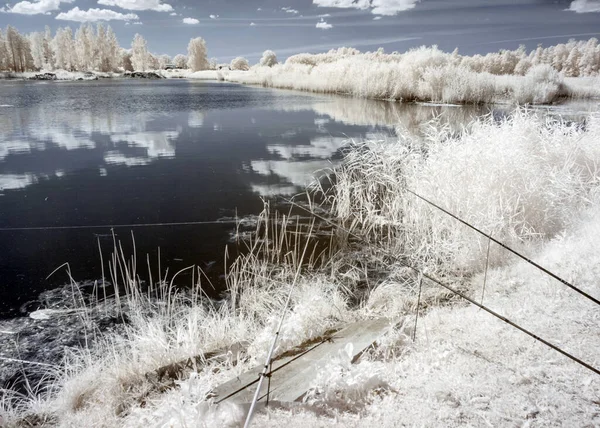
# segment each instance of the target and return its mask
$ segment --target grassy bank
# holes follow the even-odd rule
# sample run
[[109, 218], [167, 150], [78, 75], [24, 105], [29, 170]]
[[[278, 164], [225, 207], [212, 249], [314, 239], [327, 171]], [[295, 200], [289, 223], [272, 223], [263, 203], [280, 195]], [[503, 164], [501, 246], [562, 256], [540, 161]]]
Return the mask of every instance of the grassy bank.
[[322, 54], [301, 54], [290, 57], [285, 63], [269, 67], [256, 66], [247, 72], [233, 71], [225, 74], [225, 79], [234, 82], [323, 93], [343, 94], [363, 98], [391, 100], [402, 102], [436, 102], [448, 104], [477, 104], [495, 102], [506, 102], [524, 104], [545, 104], [554, 103], [566, 98], [599, 97], [596, 77], [577, 78], [565, 78], [549, 64], [540, 64], [523, 68], [520, 74], [512, 72], [492, 74], [493, 67], [475, 67], [474, 58], [443, 52], [436, 48], [421, 47], [404, 53], [361, 52], [348, 48], [342, 48]]
[[398, 426], [403, 425], [458, 426], [516, 425], [537, 426], [598, 424], [599, 377], [454, 296], [432, 282], [424, 282], [416, 333], [414, 319], [421, 278], [405, 265], [411, 265], [450, 284], [594, 365], [600, 350], [597, 307], [497, 246], [486, 240], [413, 196], [407, 189], [422, 194], [598, 297], [600, 268], [595, 244], [600, 237], [599, 209], [600, 122], [591, 116], [583, 125], [545, 119], [520, 110], [502, 121], [487, 116], [459, 132], [441, 123], [431, 122], [425, 137], [409, 134], [394, 140], [365, 141], [349, 146], [342, 164], [332, 175], [332, 186], [324, 190], [325, 203], [315, 212], [340, 226], [332, 228], [265, 210], [248, 245], [248, 253], [230, 262], [226, 277], [229, 291], [226, 299], [216, 303], [204, 298], [205, 277], [198, 270], [188, 291], [177, 291], [177, 276], [162, 279], [148, 278], [149, 289], [139, 282], [143, 264], [116, 254], [106, 271], [113, 284], [119, 284], [125, 297], [113, 304], [129, 318], [122, 332], [108, 335], [89, 329], [96, 345], [69, 351], [62, 366], [48, 373], [49, 381], [37, 397], [21, 396], [4, 390], [0, 404], [2, 423], [10, 427], [31, 420], [46, 421], [47, 426], [238, 426], [244, 415], [241, 407], [233, 403], [211, 404], [210, 389], [263, 362], [284, 303], [297, 272], [301, 273], [292, 293], [291, 307], [283, 325], [277, 354], [314, 337], [339, 324], [381, 315], [403, 322], [354, 366], [343, 353], [325, 361], [304, 404], [292, 410], [272, 409], [256, 416], [255, 426]]

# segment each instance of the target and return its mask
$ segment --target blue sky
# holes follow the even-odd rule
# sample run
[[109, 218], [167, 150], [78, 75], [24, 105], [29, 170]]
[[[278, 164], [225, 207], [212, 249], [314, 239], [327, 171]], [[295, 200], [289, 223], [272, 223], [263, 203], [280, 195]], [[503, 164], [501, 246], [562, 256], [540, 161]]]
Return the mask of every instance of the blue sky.
[[570, 38], [583, 39], [600, 36], [600, 0], [335, 0], [290, 0], [284, 1], [252, 0], [30, 0], [7, 2], [0, 14], [0, 26], [13, 25], [23, 32], [38, 31], [49, 25], [53, 31], [60, 26], [78, 27], [81, 21], [103, 20], [111, 25], [123, 47], [129, 47], [134, 34], [140, 32], [148, 41], [149, 48], [153, 53], [174, 55], [185, 52], [189, 38], [201, 36], [206, 40], [210, 56], [225, 61], [242, 54], [255, 62], [265, 49], [273, 49], [281, 59], [300, 52], [321, 52], [338, 46], [352, 46], [362, 50], [373, 50], [382, 45], [386, 51], [404, 51], [415, 46], [436, 44], [444, 50], [452, 50], [456, 47], [464, 54], [484, 53], [504, 48], [515, 48], [524, 43], [530, 50], [540, 43], [546, 46], [566, 41]]

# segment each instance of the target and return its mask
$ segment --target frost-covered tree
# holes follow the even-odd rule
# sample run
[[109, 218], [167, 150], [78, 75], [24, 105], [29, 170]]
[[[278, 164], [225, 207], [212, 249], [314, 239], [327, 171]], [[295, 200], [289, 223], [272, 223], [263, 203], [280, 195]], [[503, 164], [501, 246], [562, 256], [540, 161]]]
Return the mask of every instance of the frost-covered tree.
[[44, 63], [43, 68], [49, 70], [54, 70], [54, 53], [51, 46], [52, 42], [52, 35], [51, 30], [49, 26], [45, 26], [45, 29], [43, 41], [43, 49]]
[[262, 66], [266, 66], [271, 67], [278, 63], [276, 55], [274, 51], [270, 50], [265, 50], [260, 60], [259, 64]]
[[141, 35], [136, 33], [133, 40], [132, 44], [131, 57], [131, 61], [133, 69], [137, 71], [144, 71], [148, 69], [149, 65], [149, 55], [147, 47], [147, 42]]
[[598, 61], [596, 60], [598, 44], [598, 40], [595, 38], [590, 38], [587, 42], [583, 48], [581, 57], [579, 58], [578, 67], [578, 75], [585, 76], [589, 76], [594, 74], [598, 72], [599, 66]]
[[4, 36], [2, 31], [0, 28], [0, 70], [4, 70], [8, 69], [8, 54], [5, 37]]
[[249, 65], [248, 60], [242, 57], [236, 57], [231, 61], [230, 65], [230, 69], [233, 70], [240, 70], [245, 71], [249, 70], [250, 66]]
[[188, 45], [188, 60], [187, 62], [188, 68], [195, 72], [196, 71], [209, 69], [209, 63], [207, 57], [207, 53], [206, 44], [203, 38], [199, 37], [197, 38], [191, 39]]
[[173, 59], [173, 63], [176, 67], [184, 69], [187, 68], [187, 64], [188, 60], [187, 56], [181, 54], [177, 54]]
[[72, 31], [70, 27], [66, 27], [57, 29], [55, 36], [52, 42], [54, 52], [55, 68], [69, 71], [73, 71], [76, 67], [76, 54]]
[[154, 70], [156, 70], [160, 68], [160, 65], [158, 57], [150, 53], [148, 55], [148, 65], [149, 69]]
[[23, 36], [12, 26], [8, 25], [6, 31], [6, 42], [8, 62], [7, 68], [17, 72], [21, 72], [33, 69], [34, 67], [30, 49], [30, 44], [27, 38]]
[[39, 32], [34, 32], [29, 35], [30, 50], [33, 62], [35, 68], [39, 70], [43, 69], [45, 65], [44, 52], [44, 35]]
[[160, 69], [165, 69], [165, 68], [167, 64], [171, 64], [172, 61], [170, 56], [165, 54], [161, 55], [160, 54], [157, 58], [158, 60], [158, 64]]
[[117, 39], [115, 34], [110, 26], [108, 26], [106, 32], [106, 50], [107, 60], [106, 64], [108, 69], [102, 71], [115, 71], [119, 66], [121, 62], [120, 47]]
[[98, 58], [96, 54], [97, 46], [97, 41], [92, 28], [88, 25], [82, 24], [76, 32], [74, 41], [76, 58], [75, 56], [76, 64], [75, 66], [77, 70], [82, 71], [90, 70], [96, 68], [97, 60]]
[[579, 71], [580, 59], [582, 56], [577, 46], [574, 46], [570, 51], [565, 64], [563, 68], [563, 72], [566, 77], [575, 77], [579, 76]]
[[131, 58], [132, 58], [132, 53], [125, 49], [121, 49], [121, 60], [120, 62], [122, 67], [124, 71], [134, 71]]

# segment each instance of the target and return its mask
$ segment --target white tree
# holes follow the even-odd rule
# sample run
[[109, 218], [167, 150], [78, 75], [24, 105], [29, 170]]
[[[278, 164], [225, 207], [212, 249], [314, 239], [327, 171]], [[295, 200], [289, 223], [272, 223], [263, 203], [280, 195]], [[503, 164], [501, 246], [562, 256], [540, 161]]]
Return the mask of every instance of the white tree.
[[149, 65], [149, 54], [147, 48], [147, 42], [141, 35], [136, 33], [133, 40], [132, 44], [131, 57], [131, 63], [134, 70], [144, 71], [148, 69]]
[[187, 56], [181, 54], [177, 54], [173, 59], [173, 62], [176, 67], [184, 69], [187, 68], [187, 64], [188, 60]]
[[160, 66], [159, 59], [154, 55], [150, 53], [148, 55], [148, 68], [152, 70], [156, 70], [160, 68]]
[[29, 39], [31, 54], [33, 61], [34, 67], [39, 70], [43, 69], [45, 65], [44, 50], [44, 35], [38, 32], [34, 32], [29, 35]]
[[236, 57], [231, 61], [230, 66], [231, 70], [240, 70], [245, 71], [249, 70], [250, 66], [249, 65], [248, 60], [242, 57]]
[[97, 68], [99, 70], [104, 72], [109, 70], [108, 48], [108, 44], [104, 27], [101, 23], [98, 23], [96, 30], [96, 42], [92, 50], [94, 52], [93, 57], [93, 68]]
[[96, 38], [91, 27], [85, 24], [82, 24], [75, 34], [76, 69], [80, 71], [86, 71], [94, 68], [97, 58], [95, 50], [97, 46], [96, 43]]
[[0, 31], [0, 70], [7, 70], [8, 68], [8, 53], [6, 45], [6, 41], [3, 34], [1, 28]]
[[277, 64], [278, 63], [276, 55], [272, 50], [265, 50], [260, 60], [260, 65], [262, 66], [266, 66], [271, 67]]
[[22, 72], [34, 68], [33, 61], [31, 54], [29, 41], [24, 37], [12, 26], [8, 25], [6, 31], [6, 46], [8, 54], [8, 64], [7, 68], [11, 69], [16, 72]]
[[134, 71], [134, 69], [132, 63], [132, 56], [131, 52], [123, 48], [120, 52], [120, 57], [121, 57], [120, 61], [121, 67], [122, 67], [124, 71]]
[[157, 57], [160, 70], [161, 69], [165, 69], [167, 65], [172, 63], [171, 57], [168, 55], [164, 54]]
[[598, 40], [595, 38], [591, 38], [585, 44], [583, 48], [583, 53], [579, 60], [578, 69], [579, 67], [579, 76], [589, 76], [594, 74], [598, 69], [598, 65], [596, 59], [596, 52], [598, 44]]
[[107, 60], [107, 71], [115, 71], [119, 66], [121, 62], [121, 57], [120, 53], [121, 49], [119, 45], [115, 34], [110, 26], [108, 26], [106, 32], [106, 38]]
[[188, 60], [187, 64], [189, 69], [193, 71], [205, 70], [209, 68], [209, 63], [207, 57], [207, 52], [205, 40], [200, 37], [197, 38], [191, 39], [188, 45]]
[[72, 31], [70, 27], [57, 29], [54, 39], [52, 41], [52, 45], [54, 53], [55, 68], [70, 71], [74, 70], [76, 67], [76, 56]]
[[49, 26], [45, 26], [45, 30], [44, 34], [43, 45], [44, 65], [43, 68], [50, 70], [54, 70], [54, 53], [51, 47], [52, 45], [52, 35], [51, 30]]

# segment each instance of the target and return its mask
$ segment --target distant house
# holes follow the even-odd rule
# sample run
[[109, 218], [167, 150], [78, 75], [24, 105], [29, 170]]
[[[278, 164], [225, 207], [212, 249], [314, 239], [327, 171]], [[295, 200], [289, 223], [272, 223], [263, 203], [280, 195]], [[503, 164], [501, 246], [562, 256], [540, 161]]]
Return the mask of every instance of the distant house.
[[174, 64], [166, 64], [164, 69], [167, 70], [172, 70], [181, 69], [181, 67], [179, 67]]

